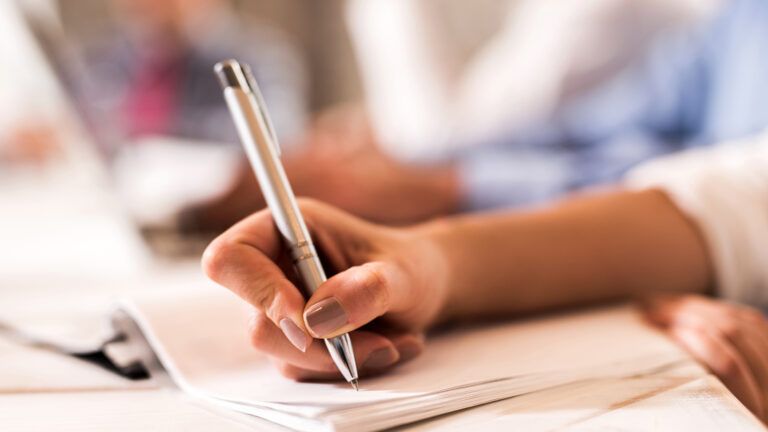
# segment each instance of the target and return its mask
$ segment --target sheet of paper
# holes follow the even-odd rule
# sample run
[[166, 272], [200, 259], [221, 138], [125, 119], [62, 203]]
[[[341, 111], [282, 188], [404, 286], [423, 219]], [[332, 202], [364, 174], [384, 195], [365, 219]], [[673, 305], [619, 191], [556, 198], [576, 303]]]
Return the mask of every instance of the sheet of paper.
[[[249, 307], [219, 286], [197, 292], [180, 294], [172, 303], [160, 297], [139, 299], [130, 306], [161, 359], [178, 382], [192, 392], [211, 395], [263, 408], [270, 408], [270, 404], [280, 404], [280, 409], [308, 415], [328, 410], [441, 393], [453, 388], [511, 377], [527, 377], [528, 381], [507, 381], [496, 386], [496, 391], [511, 395], [517, 387], [529, 389], [541, 386], [546, 379], [568, 380], [561, 374], [569, 372], [574, 380], [597, 368], [596, 374], [605, 373], [606, 365], [680, 358], [685, 356], [673, 344], [641, 323], [634, 311], [626, 307], [592, 311], [518, 322], [509, 322], [454, 329], [431, 337], [424, 355], [384, 376], [361, 381], [361, 392], [354, 392], [344, 383], [298, 383], [282, 378], [267, 360], [250, 347], [247, 334]], [[484, 394], [455, 393], [453, 403], [469, 406], [486, 401], [491, 394], [487, 388]]]

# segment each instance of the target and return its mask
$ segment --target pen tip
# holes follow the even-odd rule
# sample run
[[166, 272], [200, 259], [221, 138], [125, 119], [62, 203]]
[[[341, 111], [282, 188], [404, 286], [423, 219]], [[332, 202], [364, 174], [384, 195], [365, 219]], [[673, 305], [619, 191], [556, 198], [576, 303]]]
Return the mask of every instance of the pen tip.
[[350, 383], [355, 390], [355, 391], [359, 391], [358, 380], [359, 379], [353, 379]]

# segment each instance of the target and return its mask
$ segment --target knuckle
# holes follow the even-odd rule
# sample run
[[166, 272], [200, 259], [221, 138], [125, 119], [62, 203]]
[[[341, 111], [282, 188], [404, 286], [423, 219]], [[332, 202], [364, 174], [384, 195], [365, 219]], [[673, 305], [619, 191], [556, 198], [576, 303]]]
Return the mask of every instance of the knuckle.
[[329, 354], [324, 353], [322, 357], [314, 364], [317, 364], [319, 370], [328, 373], [337, 373], [338, 369]]
[[275, 365], [279, 373], [286, 378], [296, 381], [300, 380], [302, 378], [302, 374], [300, 370], [294, 366], [288, 363], [280, 361], [276, 361]]
[[709, 298], [703, 297], [699, 295], [691, 294], [686, 294], [679, 298], [681, 306], [694, 307], [699, 307], [708, 305], [711, 301]]
[[315, 211], [324, 205], [321, 202], [315, 199], [311, 198], [303, 197], [299, 197], [301, 198], [297, 198], [297, 203], [300, 208], [304, 211], [311, 211], [309, 212]]
[[231, 246], [224, 241], [216, 238], [204, 251], [201, 262], [204, 273], [211, 279], [215, 281], [219, 281], [229, 260], [228, 256], [230, 252]]
[[271, 310], [271, 308], [277, 293], [280, 288], [280, 283], [275, 280], [267, 280], [251, 293], [249, 302], [259, 310], [269, 315]]
[[717, 367], [716, 373], [720, 376], [725, 379], [734, 379], [739, 376], [740, 370], [739, 364], [734, 357], [725, 355], [720, 355], [720, 358], [718, 359], [716, 369]]
[[736, 340], [740, 338], [742, 334], [742, 330], [741, 327], [737, 321], [731, 317], [724, 319], [720, 326], [720, 330], [727, 339], [732, 340]]
[[752, 308], [747, 308], [741, 313], [746, 321], [756, 324], [760, 324], [762, 325], [766, 324], [766, 319], [765, 315], [761, 312]]
[[383, 311], [388, 308], [390, 300], [390, 291], [389, 282], [379, 267], [373, 266], [362, 266], [366, 273], [364, 277], [364, 283], [361, 284], [359, 293], [363, 298], [366, 303], [371, 305], [377, 309]]
[[255, 313], [250, 323], [250, 342], [253, 347], [260, 351], [265, 351], [270, 345], [269, 337], [270, 335], [270, 326], [271, 324], [265, 316], [259, 313]]

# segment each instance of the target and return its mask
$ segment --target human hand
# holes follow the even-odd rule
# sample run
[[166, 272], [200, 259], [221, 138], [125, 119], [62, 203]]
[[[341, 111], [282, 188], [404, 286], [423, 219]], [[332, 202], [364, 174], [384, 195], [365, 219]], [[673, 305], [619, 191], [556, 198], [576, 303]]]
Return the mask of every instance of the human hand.
[[452, 166], [412, 166], [397, 161], [375, 148], [365, 148], [335, 158], [330, 151], [308, 151], [290, 155], [283, 158], [287, 174], [297, 194], [321, 200], [370, 221], [394, 225], [409, 224], [452, 213], [459, 207], [459, 190], [457, 174]]
[[[461, 197], [458, 174], [451, 164], [427, 166], [412, 166], [390, 157], [380, 149], [364, 113], [358, 109], [345, 107], [332, 109], [320, 116], [299, 143], [289, 146], [294, 151], [286, 151], [281, 158], [293, 189], [297, 195], [315, 198], [370, 221], [395, 225], [400, 225], [422, 221], [437, 216], [453, 213], [460, 207]], [[220, 230], [266, 206], [252, 170], [244, 163], [228, 193], [209, 202], [197, 205], [185, 211], [182, 226], [189, 229]]]
[[323, 343], [312, 343], [312, 338], [330, 338], [350, 331], [360, 375], [382, 372], [417, 355], [423, 348], [422, 331], [436, 320], [446, 300], [447, 288], [444, 258], [437, 247], [416, 229], [393, 229], [370, 224], [319, 202], [300, 199], [300, 207], [317, 248], [329, 268], [339, 273], [332, 276], [306, 301], [301, 294], [288, 252], [267, 210], [256, 213], [234, 226], [212, 242], [203, 255], [203, 268], [210, 278], [231, 290], [255, 307], [251, 336], [253, 345], [272, 358], [284, 376], [300, 380], [341, 378]]
[[42, 165], [51, 160], [61, 152], [61, 145], [55, 125], [51, 124], [44, 124], [40, 125], [22, 125], [12, 130], [10, 134], [2, 140], [6, 141], [0, 145], [2, 152], [2, 158], [16, 164]]
[[717, 375], [738, 399], [759, 418], [765, 422], [768, 418], [768, 329], [768, 321], [762, 313], [751, 308], [694, 295], [657, 297], [643, 304], [644, 311], [647, 318], [654, 324], [666, 330], [668, 334], [695, 358]]
[[372, 221], [389, 224], [407, 224], [421, 221], [437, 216], [452, 213], [460, 206], [460, 196], [458, 174], [451, 164], [416, 165], [408, 164], [391, 157], [383, 151], [369, 123], [366, 113], [359, 108], [346, 106], [330, 109], [319, 116], [306, 134], [299, 151], [286, 154], [283, 159], [288, 176], [297, 194], [315, 198]]

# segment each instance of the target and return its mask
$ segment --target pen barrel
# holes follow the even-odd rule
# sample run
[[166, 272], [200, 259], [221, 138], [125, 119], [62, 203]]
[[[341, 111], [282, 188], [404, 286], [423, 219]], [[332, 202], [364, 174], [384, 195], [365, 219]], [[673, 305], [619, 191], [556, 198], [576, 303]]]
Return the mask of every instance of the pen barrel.
[[[297, 273], [304, 286], [305, 293], [310, 297], [327, 278], [299, 209], [294, 195], [279, 158], [279, 144], [272, 128], [257, 86], [250, 73], [234, 60], [219, 63], [215, 67], [215, 71], [224, 89], [224, 96], [249, 161], [255, 174], [276, 226], [287, 245]], [[357, 384], [358, 374], [351, 339], [347, 333], [324, 341], [334, 363], [347, 381]]]
[[299, 245], [303, 243], [311, 243], [308, 231], [301, 217], [294, 195], [278, 157], [276, 147], [271, 136], [266, 133], [266, 128], [257, 112], [253, 96], [239, 89], [227, 88], [224, 93], [246, 154], [256, 176], [263, 195], [271, 212], [278, 229], [290, 246]]
[[310, 243], [306, 243], [300, 245], [291, 247], [291, 253], [293, 260], [294, 266], [304, 286], [305, 293], [310, 297], [327, 278], [314, 246]]
[[225, 99], [232, 115], [240, 138], [244, 145], [245, 153], [256, 176], [263, 195], [272, 214], [275, 225], [288, 246], [296, 269], [302, 282], [307, 295], [311, 295], [327, 279], [299, 209], [294, 195], [278, 155], [277, 146], [258, 112], [258, 108], [252, 95], [238, 88], [229, 87], [224, 90]]

